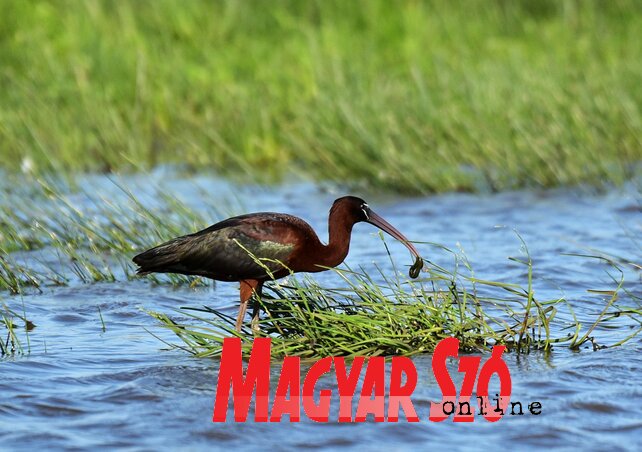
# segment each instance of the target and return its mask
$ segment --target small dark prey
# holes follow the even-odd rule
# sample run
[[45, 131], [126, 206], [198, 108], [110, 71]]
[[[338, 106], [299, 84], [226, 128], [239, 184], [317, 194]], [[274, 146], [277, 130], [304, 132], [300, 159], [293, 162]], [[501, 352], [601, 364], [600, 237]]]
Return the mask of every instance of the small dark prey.
[[342, 263], [348, 254], [352, 227], [359, 222], [367, 222], [376, 226], [404, 244], [416, 259], [410, 270], [410, 276], [416, 278], [423, 265], [423, 261], [416, 249], [401, 233], [373, 211], [364, 200], [353, 196], [348, 196], [336, 199], [330, 210], [328, 223], [329, 233], [329, 244], [323, 244], [309, 224], [297, 217], [285, 214], [265, 212], [248, 214], [227, 219], [198, 232], [173, 239], [135, 256], [132, 260], [139, 266], [137, 273], [142, 275], [154, 272], [196, 275], [222, 281], [240, 281], [240, 306], [235, 329], [240, 332], [250, 298], [255, 295], [252, 329], [258, 329], [258, 303], [263, 283], [267, 280], [281, 278], [293, 272], [321, 272]]

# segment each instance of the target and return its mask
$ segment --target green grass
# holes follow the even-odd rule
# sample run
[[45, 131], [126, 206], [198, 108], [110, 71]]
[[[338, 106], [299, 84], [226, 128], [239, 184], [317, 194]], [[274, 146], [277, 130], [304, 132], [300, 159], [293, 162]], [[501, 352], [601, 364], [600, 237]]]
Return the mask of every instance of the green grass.
[[[0, 357], [29, 352], [29, 332], [38, 320], [31, 319], [22, 302], [22, 297], [60, 286], [111, 282], [135, 279], [131, 256], [159, 242], [207, 225], [204, 218], [158, 188], [150, 192], [156, 203], [148, 207], [122, 186], [124, 199], [117, 202], [94, 191], [84, 189], [76, 184], [69, 185], [70, 180], [55, 178], [39, 179], [34, 183], [23, 183], [12, 177], [0, 183], [0, 296]], [[148, 277], [153, 284], [190, 285], [206, 284], [202, 279], [173, 274]], [[210, 206], [210, 219], [221, 216]], [[76, 204], [79, 195], [88, 201], [82, 205]], [[98, 314], [102, 329], [106, 329], [100, 310]]]
[[[134, 277], [131, 256], [158, 243], [180, 235], [186, 231], [201, 229], [209, 224], [202, 216], [189, 209], [177, 199], [166, 194], [158, 187], [153, 190], [152, 197], [156, 202], [154, 207], [147, 207], [126, 188], [121, 187], [125, 199], [120, 202], [79, 187], [72, 188], [61, 179], [41, 179], [36, 183], [13, 189], [0, 186], [5, 197], [0, 203], [0, 211], [3, 215], [0, 225], [0, 289], [16, 295], [45, 286], [67, 285], [71, 280], [86, 283], [117, 281], [117, 273], [121, 278], [130, 279]], [[179, 275], [151, 277], [155, 283], [186, 284], [198, 284], [203, 280]], [[83, 207], [76, 205], [75, 200], [80, 195], [88, 201]], [[222, 214], [213, 211], [209, 220]]]
[[592, 1], [426, 1], [198, 1], [142, 0], [65, 2], [0, 0], [0, 148], [1, 164], [10, 171], [136, 170], [166, 163], [263, 181], [276, 181], [298, 171], [306, 177], [409, 193], [585, 184], [616, 184], [640, 174], [642, 155], [642, 2], [634, 0]]
[[[210, 223], [159, 189], [152, 207], [130, 194], [119, 204], [92, 192], [93, 208], [76, 206], [75, 198], [84, 188], [73, 185], [76, 173], [86, 171], [139, 171], [165, 164], [220, 174], [246, 181], [277, 182], [293, 175], [373, 189], [410, 193], [512, 189], [520, 187], [618, 184], [641, 175], [642, 165], [642, 2], [631, 0], [472, 0], [467, 2], [362, 0], [274, 1], [87, 0], [82, 2], [0, 0], [0, 191], [0, 332], [0, 356], [28, 350], [29, 320], [17, 301], [21, 294], [57, 285], [114, 281], [133, 278], [131, 255], [147, 246]], [[572, 321], [573, 308], [564, 300], [541, 301], [534, 295], [530, 278], [523, 288], [503, 283], [476, 281], [444, 270], [427, 274], [417, 283], [387, 279], [381, 288], [364, 272], [351, 273], [344, 288], [323, 288], [311, 281], [274, 287], [262, 331], [273, 336], [283, 352], [302, 355], [319, 344], [322, 353], [408, 354], [428, 350], [445, 334], [458, 336], [469, 350], [483, 349], [493, 341], [519, 349], [547, 348], [558, 341], [575, 349], [590, 340], [597, 325], [615, 321], [614, 315], [636, 319], [640, 308], [618, 308], [614, 297], [594, 321]], [[194, 325], [176, 326], [165, 313], [157, 315], [183, 338], [189, 351], [201, 355], [216, 355], [222, 334], [228, 332], [228, 321], [208, 311], [195, 314]], [[203, 280], [172, 275], [153, 278], [154, 283], [201, 284]], [[494, 297], [480, 296], [474, 286], [497, 290]], [[208, 221], [228, 214], [211, 207]], [[554, 315], [563, 308], [567, 315], [561, 324]], [[613, 297], [623, 291], [616, 281]], [[71, 187], [57, 178], [68, 175]]]
[[[622, 281], [618, 281], [603, 305], [595, 307], [598, 312], [580, 319], [576, 316], [573, 303], [564, 298], [545, 300], [536, 297], [532, 284], [533, 271], [532, 262], [529, 255], [524, 259], [513, 259], [527, 267], [528, 279], [525, 288], [517, 284], [483, 280], [441, 268], [432, 263], [419, 280], [413, 281], [381, 272], [375, 277], [365, 272], [333, 269], [341, 278], [344, 285], [336, 288], [322, 287], [312, 279], [273, 283], [261, 301], [263, 313], [259, 332], [254, 334], [247, 323], [240, 334], [234, 330], [235, 319], [213, 308], [181, 308], [178, 313], [184, 320], [179, 323], [166, 313], [150, 312], [165, 326], [175, 332], [184, 344], [168, 344], [201, 357], [220, 357], [224, 338], [235, 335], [243, 337], [243, 351], [249, 356], [255, 336], [269, 336], [272, 340], [272, 354], [277, 357], [298, 356], [304, 359], [316, 359], [327, 356], [346, 356], [413, 355], [432, 352], [439, 341], [450, 336], [459, 338], [461, 350], [467, 352], [488, 351], [492, 345], [506, 345], [509, 350], [521, 353], [536, 351], [550, 352], [554, 346], [576, 350], [588, 346], [594, 350], [623, 344], [642, 332], [641, 308], [635, 308], [619, 306], [616, 302], [622, 293]], [[619, 328], [622, 333], [617, 341], [604, 343], [595, 329]], [[466, 257], [457, 256], [462, 265]], [[625, 317], [629, 332], [622, 322]]]
[[[593, 341], [595, 347], [604, 345], [599, 333], [612, 328], [618, 330], [617, 339], [606, 345], [620, 344], [639, 333], [641, 324], [640, 298], [625, 289], [615, 270], [612, 290], [599, 293], [607, 297], [601, 306], [594, 301], [576, 300], [577, 306], [596, 305], [597, 312], [575, 316], [574, 302], [561, 298], [543, 301], [535, 292], [530, 255], [511, 259], [526, 267], [528, 276], [525, 281], [497, 282], [478, 279], [463, 256], [438, 247], [435, 251], [454, 255], [453, 271], [429, 263], [419, 279], [411, 282], [403, 276], [408, 272], [391, 260], [392, 269], [371, 274], [362, 271], [335, 270], [343, 284], [324, 288], [311, 279], [273, 282], [266, 290], [261, 334], [273, 336], [275, 353], [297, 355], [309, 358], [322, 355], [391, 354], [429, 353], [440, 339], [452, 335], [460, 339], [463, 350], [479, 351], [499, 342], [520, 351], [547, 350], [555, 344], [576, 349]], [[230, 213], [220, 211], [222, 201], [203, 196], [218, 204], [196, 212], [163, 191], [162, 187], [145, 186], [138, 197], [114, 181], [122, 193], [119, 198], [112, 189], [105, 192], [70, 185], [64, 180], [49, 178], [33, 183], [0, 182], [0, 287], [0, 355], [29, 352], [29, 331], [38, 321], [29, 317], [21, 296], [63, 285], [121, 281], [135, 278], [131, 257], [148, 247], [188, 231], [197, 230]], [[218, 355], [223, 337], [233, 333], [233, 320], [210, 308], [180, 311], [180, 318], [191, 317], [192, 322], [175, 323], [173, 313], [152, 313], [162, 324], [171, 328], [185, 341], [183, 348], [199, 356]], [[191, 285], [207, 283], [202, 279], [170, 274], [146, 277], [154, 284]], [[628, 260], [601, 255], [596, 251], [594, 255], [613, 266], [638, 265]], [[251, 331], [245, 330], [243, 338], [251, 339]], [[100, 310], [97, 316], [105, 329]]]

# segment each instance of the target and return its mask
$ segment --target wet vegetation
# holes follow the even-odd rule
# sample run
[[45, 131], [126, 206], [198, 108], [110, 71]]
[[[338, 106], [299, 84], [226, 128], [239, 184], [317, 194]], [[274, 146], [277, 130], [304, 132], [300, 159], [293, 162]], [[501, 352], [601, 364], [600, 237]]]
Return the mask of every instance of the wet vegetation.
[[[642, 158], [642, 2], [632, 0], [596, 1], [469, 1], [465, 8], [448, 1], [209, 1], [140, 0], [67, 2], [0, 0], [0, 241], [0, 355], [29, 352], [29, 335], [35, 324], [20, 296], [50, 287], [133, 279], [132, 255], [156, 243], [202, 227], [231, 213], [217, 205], [206, 206], [207, 215], [194, 211], [160, 189], [144, 199], [122, 187], [123, 198], [115, 201], [77, 183], [79, 172], [133, 172], [168, 164], [180, 170], [212, 172], [243, 181], [278, 182], [293, 176], [353, 185], [362, 189], [414, 194], [578, 185], [605, 186], [639, 178]], [[311, 358], [321, 355], [429, 353], [440, 338], [455, 335], [466, 350], [479, 351], [499, 342], [520, 351], [622, 344], [640, 331], [640, 299], [625, 290], [613, 259], [613, 289], [603, 293], [603, 304], [592, 318], [576, 318], [571, 299], [541, 300], [533, 288], [532, 263], [525, 249], [518, 261], [527, 268], [527, 281], [498, 282], [476, 279], [464, 256], [454, 253], [453, 269], [430, 263], [416, 282], [406, 280], [407, 268], [372, 275], [362, 270], [337, 269], [344, 287], [322, 287], [312, 279], [296, 277], [273, 283], [266, 291], [261, 334], [273, 337], [274, 352]], [[223, 336], [234, 334], [229, 318], [210, 307], [176, 313], [151, 313], [185, 341], [180, 346], [199, 356], [217, 356]], [[595, 331], [628, 322], [619, 342], [603, 345]], [[198, 285], [207, 281], [175, 275], [149, 276], [153, 284]]]
[[78, 4], [50, 1], [20, 2], [0, 0], [0, 88], [4, 94], [0, 109], [0, 153], [4, 167], [33, 171], [136, 170], [165, 163], [273, 182], [296, 172], [321, 180], [348, 181], [384, 190], [412, 193], [584, 184], [597, 185], [619, 183], [639, 172], [642, 155], [642, 84], [642, 3], [634, 0], [596, 1], [470, 1], [465, 7], [449, 1], [278, 1], [88, 1]]
[[[336, 272], [342, 285], [324, 288], [311, 278], [292, 277], [269, 284], [265, 291], [260, 335], [271, 335], [275, 355], [297, 355], [306, 358], [329, 355], [365, 355], [415, 354], [431, 351], [440, 339], [450, 336], [459, 337], [463, 351], [481, 351], [495, 344], [505, 344], [516, 351], [550, 350], [553, 345], [578, 349], [590, 343], [595, 348], [620, 344], [639, 333], [642, 327], [640, 299], [625, 290], [617, 265], [630, 265], [611, 261], [613, 284], [603, 295], [595, 314], [576, 317], [575, 308], [585, 301], [560, 298], [545, 300], [535, 294], [532, 262], [524, 243], [522, 255], [511, 259], [526, 267], [528, 277], [523, 281], [489, 281], [476, 277], [465, 256], [434, 244], [422, 244], [450, 256], [454, 265], [448, 269], [428, 261], [418, 280], [407, 279], [409, 265], [401, 266], [390, 257], [390, 268], [369, 274], [363, 269], [353, 271], [344, 267]], [[38, 319], [31, 319], [21, 302], [21, 295], [62, 285], [120, 281], [135, 278], [131, 256], [156, 243], [208, 225], [204, 215], [189, 208], [175, 198], [153, 190], [154, 203], [147, 206], [124, 186], [119, 186], [122, 198], [108, 198], [81, 188], [71, 188], [61, 180], [41, 180], [39, 184], [6, 190], [7, 196], [2, 204], [3, 222], [0, 232], [0, 287], [5, 295], [0, 300], [0, 318], [5, 334], [0, 353], [9, 354], [28, 351], [29, 332]], [[173, 344], [199, 356], [218, 356], [223, 338], [234, 334], [234, 320], [211, 307], [181, 309], [174, 313], [149, 312], [184, 341], [183, 345]], [[206, 280], [178, 275], [147, 275], [153, 284], [190, 285], [208, 284]], [[605, 344], [595, 332], [597, 325], [601, 328], [622, 328], [621, 340]], [[212, 206], [205, 206], [208, 219], [225, 216]], [[242, 335], [248, 348], [253, 336], [249, 325]], [[17, 202], [28, 193], [30, 198], [39, 201], [28, 204]], [[586, 256], [585, 259], [609, 259], [603, 256]]]
[[[432, 352], [439, 341], [450, 336], [459, 338], [460, 349], [466, 352], [488, 351], [492, 345], [505, 345], [512, 351], [527, 353], [537, 350], [548, 352], [555, 346], [579, 350], [589, 344], [591, 349], [620, 345], [642, 332], [640, 299], [628, 298], [635, 307], [615, 303], [623, 293], [622, 282], [615, 281], [615, 290], [605, 292], [606, 297], [595, 315], [586, 320], [577, 318], [573, 309], [581, 302], [572, 302], [564, 298], [543, 300], [536, 296], [532, 283], [532, 262], [525, 247], [525, 256], [511, 259], [527, 267], [528, 279], [525, 287], [518, 284], [481, 280], [472, 276], [472, 269], [464, 267], [463, 273], [451, 272], [432, 263], [419, 281], [408, 280], [399, 272], [389, 275], [380, 270], [375, 278], [364, 271], [334, 270], [345, 285], [339, 288], [322, 287], [313, 280], [292, 278], [286, 282], [275, 282], [270, 287], [272, 294], [264, 296], [261, 305], [264, 315], [258, 335], [272, 337], [272, 356], [299, 356], [304, 359], [315, 359], [326, 356], [349, 356], [412, 355]], [[184, 346], [169, 344], [184, 349], [198, 356], [220, 356], [223, 338], [238, 334], [234, 329], [234, 318], [209, 307], [181, 309], [179, 315], [191, 317], [192, 322], [178, 323], [165, 313], [151, 313], [183, 340]], [[609, 344], [603, 343], [593, 335], [597, 327], [623, 328], [622, 340]], [[244, 351], [249, 356], [255, 335], [247, 323], [240, 336], [244, 339]], [[466, 257], [443, 248], [443, 252], [452, 253], [458, 264], [465, 264]]]

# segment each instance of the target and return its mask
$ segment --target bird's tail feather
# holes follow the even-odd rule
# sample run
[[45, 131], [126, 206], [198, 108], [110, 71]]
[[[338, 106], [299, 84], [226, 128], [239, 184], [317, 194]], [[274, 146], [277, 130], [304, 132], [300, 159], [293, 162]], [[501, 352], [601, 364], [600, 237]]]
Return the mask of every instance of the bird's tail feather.
[[166, 272], [171, 270], [179, 261], [181, 256], [180, 249], [180, 245], [184, 243], [186, 239], [185, 237], [179, 237], [150, 249], [133, 257], [133, 262], [140, 267], [135, 271], [139, 275], [143, 275], [155, 272]]

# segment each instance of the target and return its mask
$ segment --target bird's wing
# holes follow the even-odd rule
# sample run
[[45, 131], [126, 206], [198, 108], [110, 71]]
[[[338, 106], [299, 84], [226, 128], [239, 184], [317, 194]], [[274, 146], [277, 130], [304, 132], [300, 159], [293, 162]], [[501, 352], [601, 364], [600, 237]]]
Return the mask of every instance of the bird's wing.
[[276, 217], [272, 214], [253, 214], [229, 219], [196, 233], [174, 239], [149, 250], [135, 257], [134, 261], [141, 266], [139, 273], [156, 272], [170, 272], [205, 276], [222, 280], [263, 279], [287, 267], [289, 258], [295, 247], [296, 232], [283, 217]]

